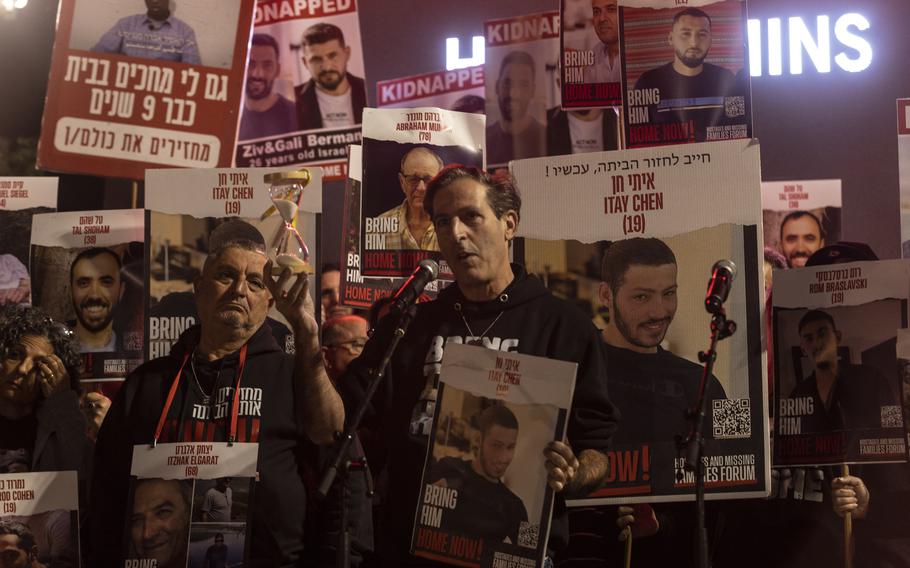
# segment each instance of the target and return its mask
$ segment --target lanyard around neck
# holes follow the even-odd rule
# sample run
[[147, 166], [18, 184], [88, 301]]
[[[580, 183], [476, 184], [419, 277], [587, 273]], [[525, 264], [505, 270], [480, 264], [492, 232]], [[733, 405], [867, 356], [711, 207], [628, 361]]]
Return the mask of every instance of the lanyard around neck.
[[[232, 445], [236, 439], [239, 408], [239, 397], [241, 380], [246, 361], [248, 344], [244, 344], [240, 350], [237, 374], [232, 398], [230, 428], [228, 439], [228, 445]], [[151, 446], [155, 447], [161, 435], [170, 409], [177, 392], [182, 375], [187, 362], [190, 356], [188, 351], [184, 356], [182, 362], [170, 388], [168, 396], [158, 422], [153, 440]]]

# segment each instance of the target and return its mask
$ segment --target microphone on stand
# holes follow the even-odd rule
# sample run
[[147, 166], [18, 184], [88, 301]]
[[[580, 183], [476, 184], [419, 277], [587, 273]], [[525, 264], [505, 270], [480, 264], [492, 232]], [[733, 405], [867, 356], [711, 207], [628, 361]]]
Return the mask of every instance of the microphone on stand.
[[716, 262], [712, 269], [712, 275], [708, 285], [705, 301], [705, 307], [708, 312], [715, 315], [722, 312], [724, 303], [725, 303], [732, 287], [732, 283], [735, 278], [737, 270], [735, 265], [732, 261], [723, 259]]
[[418, 265], [410, 276], [393, 296], [392, 303], [392, 309], [398, 312], [404, 311], [419, 298], [427, 284], [437, 279], [438, 271], [438, 264], [431, 259], [423, 259]]

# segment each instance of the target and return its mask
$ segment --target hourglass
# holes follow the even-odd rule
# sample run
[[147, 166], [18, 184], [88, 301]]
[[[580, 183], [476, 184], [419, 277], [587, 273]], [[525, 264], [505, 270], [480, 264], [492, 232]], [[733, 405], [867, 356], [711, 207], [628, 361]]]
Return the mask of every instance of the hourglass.
[[270, 184], [269, 193], [272, 203], [284, 222], [277, 232], [272, 244], [271, 252], [274, 257], [273, 274], [279, 274], [287, 267], [295, 274], [303, 272], [312, 273], [315, 271], [309, 262], [309, 250], [296, 225], [297, 215], [304, 190], [312, 177], [307, 169], [270, 173], [264, 177], [265, 182]]

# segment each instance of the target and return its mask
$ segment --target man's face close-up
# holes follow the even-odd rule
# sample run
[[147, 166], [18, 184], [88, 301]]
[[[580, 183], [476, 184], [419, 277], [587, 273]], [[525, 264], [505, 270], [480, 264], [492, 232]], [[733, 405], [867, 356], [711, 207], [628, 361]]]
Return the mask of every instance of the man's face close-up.
[[271, 46], [263, 45], [253, 45], [250, 50], [246, 86], [246, 95], [251, 99], [257, 100], [265, 98], [271, 94], [274, 81], [280, 72], [280, 68], [275, 50]]
[[619, 38], [618, 29], [618, 0], [591, 0], [592, 8], [592, 21], [595, 32], [602, 43], [608, 45], [613, 45], [617, 43]]
[[321, 278], [321, 292], [322, 320], [324, 321], [330, 318], [349, 314], [353, 313], [353, 309], [340, 305], [340, 285], [341, 273], [337, 270], [330, 270], [322, 273]]
[[111, 323], [123, 289], [117, 262], [110, 254], [103, 253], [91, 258], [82, 258], [74, 265], [71, 285], [73, 307], [80, 325], [89, 331], [98, 332], [108, 327]]
[[169, 0], [144, 0], [147, 8], [147, 15], [152, 18], [158, 20], [163, 20], [167, 18], [169, 14]]
[[508, 252], [509, 241], [517, 228], [517, 218], [514, 211], [506, 211], [501, 218], [497, 218], [486, 197], [487, 189], [484, 185], [470, 178], [462, 178], [439, 190], [434, 196], [433, 206], [434, 214], [433, 220], [441, 252], [451, 268], [460, 286], [470, 288], [482, 287], [494, 281], [507, 269], [509, 261]]
[[534, 70], [529, 66], [522, 63], [510, 63], [501, 70], [500, 76], [495, 86], [495, 90], [500, 111], [504, 119], [508, 121], [516, 121], [522, 119], [528, 113], [528, 108], [535, 91]]
[[230, 328], [251, 335], [264, 322], [270, 306], [271, 296], [265, 285], [264, 267], [267, 260], [265, 254], [237, 247], [228, 247], [206, 267], [196, 286], [195, 295], [200, 322], [204, 326], [210, 325]]
[[368, 339], [367, 321], [361, 318], [350, 318], [336, 324], [339, 337], [332, 341], [332, 345], [326, 345], [327, 370], [331, 375], [339, 376], [346, 370], [348, 365], [361, 354]]
[[421, 152], [417, 151], [410, 154], [404, 161], [399, 177], [400, 186], [407, 200], [408, 206], [412, 211], [418, 212], [423, 211], [425, 195], [428, 183], [437, 175], [441, 168], [440, 163], [428, 152]]
[[674, 25], [670, 33], [669, 40], [674, 49], [676, 58], [687, 67], [696, 68], [700, 66], [708, 54], [712, 42], [710, 24], [707, 18], [690, 16], [686, 15], [681, 17]]
[[324, 43], [307, 45], [303, 49], [303, 62], [318, 85], [327, 91], [333, 91], [341, 84], [345, 77], [347, 64], [350, 56], [350, 47], [341, 45], [340, 41], [334, 39]]
[[130, 520], [131, 539], [137, 555], [142, 558], [156, 559], [158, 568], [168, 568], [177, 566], [185, 556], [189, 529], [189, 511], [178, 481], [170, 480], [152, 480], [141, 483], [135, 490]]
[[627, 270], [618, 290], [612, 295], [612, 304], [608, 303], [609, 316], [627, 343], [625, 347], [635, 350], [651, 351], [662, 342], [675, 315], [677, 307], [677, 265], [670, 263], [657, 266], [631, 265]]
[[828, 321], [820, 320], [807, 323], [799, 330], [802, 351], [814, 364], [817, 369], [828, 369], [836, 363], [839, 340], [838, 334]]
[[812, 254], [824, 246], [824, 241], [821, 237], [818, 223], [809, 214], [787, 221], [781, 229], [781, 251], [786, 258], [790, 267], [803, 267]]
[[500, 479], [506, 472], [514, 457], [515, 449], [517, 444], [518, 430], [493, 424], [483, 436], [481, 441], [478, 458], [485, 477], [492, 479]]

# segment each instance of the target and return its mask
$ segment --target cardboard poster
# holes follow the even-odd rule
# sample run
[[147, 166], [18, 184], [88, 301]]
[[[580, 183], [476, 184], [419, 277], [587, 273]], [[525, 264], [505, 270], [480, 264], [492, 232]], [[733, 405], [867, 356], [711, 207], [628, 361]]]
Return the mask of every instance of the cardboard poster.
[[57, 204], [58, 179], [51, 177], [0, 177], [0, 306], [8, 303], [27, 304], [31, 302], [31, 281], [28, 268], [29, 262], [29, 246], [27, 237], [31, 232], [32, 216], [37, 213], [45, 213], [55, 211]]
[[484, 88], [484, 69], [483, 65], [454, 70], [435, 72], [377, 82], [377, 108], [406, 108], [432, 106], [462, 112], [485, 113]]
[[[134, 447], [124, 540], [124, 566], [169, 566], [193, 568], [208, 568], [212, 566], [242, 566], [247, 561], [250, 538], [248, 519], [254, 496], [258, 443], [234, 443], [193, 442], [160, 444], [153, 448], [147, 445]], [[163, 507], [167, 508], [167, 515], [159, 514]]]
[[902, 258], [910, 258], [910, 99], [897, 99], [898, 149], [898, 158], [899, 180], [901, 211], [901, 242]]
[[68, 566], [77, 567], [81, 565], [79, 533], [79, 513], [77, 471], [30, 473], [19, 473], [11, 467], [12, 463], [5, 459], [0, 472], [0, 523], [4, 530], [3, 564], [7, 566]]
[[910, 329], [898, 329], [896, 340], [896, 352], [898, 367], [898, 372], [900, 379], [900, 395], [901, 405], [907, 439], [910, 444]]
[[762, 198], [764, 241], [767, 257], [770, 251], [780, 253], [787, 267], [802, 266], [814, 252], [827, 245], [841, 241], [842, 225], [841, 180], [797, 180], [762, 182]]
[[43, 309], [54, 319], [65, 323], [74, 332], [83, 356], [83, 370], [80, 379], [123, 378], [143, 362], [145, 275], [145, 219], [142, 209], [37, 214], [33, 218], [31, 236], [31, 271], [33, 304]]
[[559, 110], [560, 102], [558, 78], [559, 48], [559, 11], [551, 11], [510, 18], [491, 20], [484, 23], [486, 43], [485, 62], [487, 127], [486, 132], [487, 160], [490, 168], [505, 167], [511, 159], [529, 158], [547, 155], [547, 122], [549, 112]]
[[427, 184], [444, 166], [455, 163], [483, 168], [485, 151], [484, 134], [484, 116], [427, 107], [405, 109], [366, 109], [364, 113], [362, 158], [363, 162], [360, 227], [361, 231], [361, 273], [365, 276], [399, 277], [409, 275], [422, 259], [431, 258], [440, 263], [440, 274], [443, 278], [451, 272], [442, 260], [434, 227], [423, 205]]
[[[283, 219], [275, 213], [265, 176], [272, 173], [293, 170], [248, 168], [243, 169], [185, 170], [148, 170], [146, 185], [146, 206], [149, 217], [149, 279], [148, 358], [152, 359], [167, 355], [172, 345], [185, 330], [198, 322], [192, 284], [202, 273], [211, 235], [226, 220], [239, 218], [252, 224], [262, 235], [269, 249], [270, 258], [274, 258], [273, 244], [284, 225]], [[307, 168], [310, 178], [297, 209], [297, 227], [310, 251], [310, 265], [319, 267], [316, 214], [321, 212], [322, 185], [320, 168]], [[284, 318], [274, 308], [266, 321], [281, 347], [291, 354], [294, 349], [293, 336]], [[310, 276], [310, 291], [315, 296], [316, 279]]]
[[347, 146], [361, 142], [360, 124], [363, 110], [366, 105], [366, 93], [357, 0], [340, 0], [328, 2], [302, 2], [290, 0], [260, 0], [255, 7], [254, 23], [234, 165], [240, 167], [290, 168], [300, 165], [318, 165], [323, 168], [325, 180], [342, 180], [346, 178]]
[[431, 440], [424, 468], [412, 542], [412, 554], [461, 566], [543, 566], [553, 503], [553, 492], [547, 484], [547, 472], [542, 466], [541, 450], [550, 441], [563, 439], [574, 387], [577, 364], [510, 352], [499, 352], [482, 347], [456, 344], [447, 346], [443, 360]]
[[[512, 171], [524, 200], [518, 234], [525, 237], [525, 264], [529, 272], [542, 278], [555, 294], [573, 302], [604, 330], [609, 393], [625, 419], [608, 454], [611, 464], [604, 487], [586, 498], [568, 502], [573, 506], [633, 502], [685, 501], [694, 499], [694, 474], [684, 470], [677, 436], [684, 439], [691, 428], [685, 413], [695, 404], [703, 372], [697, 353], [707, 348], [712, 316], [704, 308], [706, 284], [718, 259], [729, 259], [738, 267], [725, 306], [727, 316], [739, 326], [735, 334], [719, 343], [712, 377], [706, 389], [709, 404], [704, 425], [707, 499], [726, 499], [763, 496], [769, 489], [767, 382], [762, 354], [761, 231], [759, 145], [743, 141], [513, 161]], [[609, 272], [601, 271], [607, 256]]]
[[563, 109], [578, 108], [592, 108], [618, 106], [622, 103], [622, 74], [619, 0], [561, 0], [561, 65], [562, 105]]
[[623, 94], [625, 147], [631, 148], [747, 138], [751, 137], [750, 79], [745, 61], [745, 3], [738, 0], [701, 0], [681, 6], [673, 0], [621, 0], [622, 10], [621, 25], [624, 84]]
[[898, 329], [907, 327], [910, 265], [901, 259], [808, 267], [776, 273], [773, 284], [773, 302], [775, 353], [775, 426], [774, 465], [819, 465], [840, 463], [899, 462], [907, 460], [896, 347]]
[[174, 3], [133, 0], [62, 0], [60, 6], [38, 156], [38, 167], [43, 169], [142, 180], [147, 167], [209, 168], [231, 164], [254, 0], [202, 0]]

